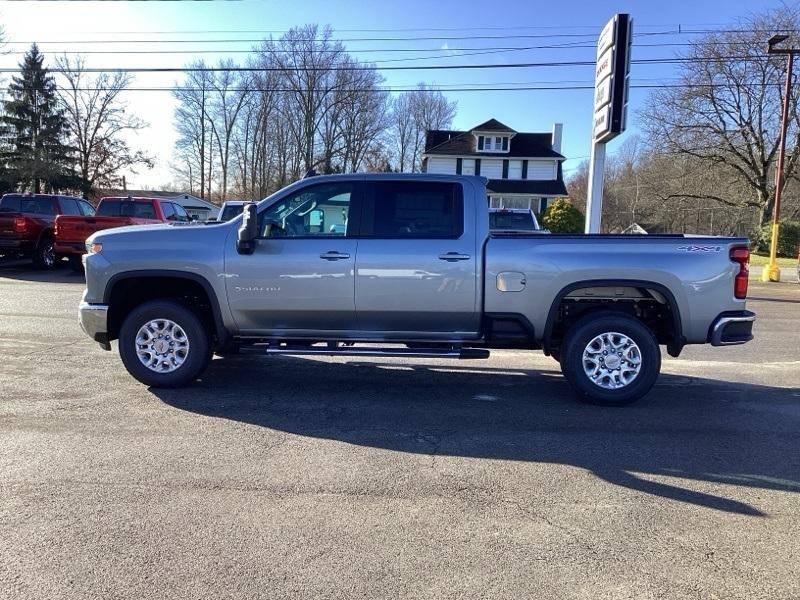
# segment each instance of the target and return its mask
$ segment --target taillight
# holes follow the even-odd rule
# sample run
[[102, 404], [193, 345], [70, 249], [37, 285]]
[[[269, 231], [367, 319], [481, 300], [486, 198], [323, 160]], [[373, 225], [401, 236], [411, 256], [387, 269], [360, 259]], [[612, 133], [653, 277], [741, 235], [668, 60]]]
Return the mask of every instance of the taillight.
[[749, 264], [750, 252], [748, 247], [735, 247], [730, 250], [730, 260], [739, 264], [739, 271], [736, 275], [734, 281], [734, 296], [738, 299], [746, 299], [749, 279]]
[[15, 217], [14, 222], [14, 231], [17, 233], [25, 233], [27, 230], [28, 221], [27, 221], [26, 217], [22, 216], [23, 217]]

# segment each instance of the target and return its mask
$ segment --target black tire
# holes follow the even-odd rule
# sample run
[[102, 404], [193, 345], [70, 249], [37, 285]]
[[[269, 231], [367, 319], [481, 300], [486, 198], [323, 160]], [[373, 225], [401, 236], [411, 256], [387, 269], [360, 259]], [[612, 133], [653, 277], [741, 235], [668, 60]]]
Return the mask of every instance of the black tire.
[[[134, 378], [148, 386], [164, 388], [174, 388], [183, 387], [194, 381], [206, 368], [211, 358], [211, 351], [208, 331], [196, 314], [184, 306], [175, 302], [166, 300], [154, 300], [136, 307], [125, 319], [120, 330], [119, 339], [119, 350], [122, 361], [128, 371]], [[188, 342], [188, 347], [183, 364], [169, 372], [158, 372], [143, 364], [137, 353], [137, 334], [149, 321], [168, 320], [179, 326], [183, 331]]]
[[[562, 372], [582, 401], [598, 405], [615, 406], [627, 405], [641, 398], [651, 390], [660, 372], [661, 362], [660, 348], [652, 331], [637, 319], [624, 313], [612, 311], [603, 311], [590, 314], [576, 322], [567, 332], [561, 347], [561, 364]], [[597, 336], [611, 332], [625, 335], [638, 346], [641, 363], [638, 374], [623, 387], [612, 389], [608, 389], [595, 382], [584, 370], [584, 351]], [[618, 359], [612, 356], [616, 364]], [[615, 379], [619, 380], [619, 372]]]
[[37, 269], [48, 270], [55, 268], [57, 261], [54, 249], [54, 243], [52, 238], [48, 237], [43, 237], [34, 251], [33, 258], [34, 265]]
[[68, 259], [69, 266], [72, 271], [76, 273], [82, 274], [84, 273], [84, 269], [81, 255], [69, 254]]

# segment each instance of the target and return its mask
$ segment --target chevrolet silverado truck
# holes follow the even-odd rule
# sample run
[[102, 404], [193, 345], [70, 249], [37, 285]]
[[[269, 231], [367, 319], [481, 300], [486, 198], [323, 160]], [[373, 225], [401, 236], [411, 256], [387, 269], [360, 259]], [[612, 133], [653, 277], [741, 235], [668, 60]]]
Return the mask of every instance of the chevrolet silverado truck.
[[0, 255], [15, 257], [31, 257], [36, 268], [43, 269], [53, 269], [61, 255], [54, 248], [54, 224], [59, 215], [94, 215], [94, 209], [89, 203], [80, 198], [59, 195], [20, 193], [9, 193], [0, 197]]
[[660, 372], [662, 346], [675, 357], [686, 344], [738, 345], [751, 339], [755, 314], [746, 310], [749, 252], [747, 239], [727, 237], [588, 235], [542, 235], [535, 232], [490, 232], [485, 178], [475, 176], [355, 174], [311, 177], [291, 185], [256, 204], [248, 204], [239, 218], [199, 228], [174, 228], [164, 225], [129, 227], [95, 233], [87, 240], [86, 282], [78, 317], [85, 332], [108, 351], [116, 338], [122, 362], [133, 377], [154, 388], [185, 386], [199, 377], [215, 353], [246, 352], [264, 354], [486, 358], [491, 348], [540, 349], [560, 362], [563, 374], [582, 399], [603, 404], [626, 404], [649, 392]]
[[85, 216], [58, 216], [55, 220], [54, 249], [57, 254], [67, 256], [74, 270], [82, 270], [81, 257], [86, 251], [86, 239], [95, 232], [112, 228], [132, 225], [177, 222], [189, 222], [190, 218], [182, 206], [167, 199], [159, 198], [129, 197], [105, 197], [100, 200], [94, 214]]

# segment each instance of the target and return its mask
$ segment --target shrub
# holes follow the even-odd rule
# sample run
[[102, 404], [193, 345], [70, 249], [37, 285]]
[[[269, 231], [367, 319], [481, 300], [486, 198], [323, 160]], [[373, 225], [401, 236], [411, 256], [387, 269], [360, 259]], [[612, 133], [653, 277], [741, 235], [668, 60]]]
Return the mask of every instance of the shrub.
[[[793, 258], [798, 257], [798, 249], [800, 246], [800, 221], [792, 220], [786, 220], [780, 222], [777, 256]], [[756, 250], [760, 253], [768, 254], [771, 238], [772, 224], [770, 223], [761, 227], [756, 240]]]
[[554, 233], [582, 233], [584, 229], [584, 215], [566, 198], [557, 198], [546, 210], [542, 218], [543, 226]]

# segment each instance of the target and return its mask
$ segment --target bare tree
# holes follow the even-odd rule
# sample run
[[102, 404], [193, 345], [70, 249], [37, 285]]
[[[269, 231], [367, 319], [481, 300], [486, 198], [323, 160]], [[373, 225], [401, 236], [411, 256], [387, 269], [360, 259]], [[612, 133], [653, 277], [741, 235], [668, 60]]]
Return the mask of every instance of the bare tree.
[[127, 134], [147, 127], [146, 123], [134, 115], [128, 113], [126, 104], [118, 97], [131, 83], [130, 75], [123, 73], [101, 73], [94, 77], [87, 75], [83, 58], [70, 59], [66, 55], [56, 60], [58, 68], [66, 83], [60, 89], [60, 102], [67, 120], [70, 141], [76, 152], [82, 195], [87, 198], [96, 187], [111, 187], [119, 185], [125, 171], [133, 171], [140, 166], [152, 167], [153, 159], [141, 151], [131, 149], [125, 138]]
[[[800, 8], [786, 6], [744, 19], [733, 31], [715, 32], [697, 41], [683, 57], [685, 61], [680, 74], [680, 86], [658, 90], [652, 93], [642, 113], [642, 123], [654, 148], [664, 153], [689, 157], [688, 167], [694, 169], [699, 166], [728, 175], [749, 193], [744, 198], [737, 199], [721, 193], [718, 187], [688, 188], [662, 196], [666, 200], [677, 197], [712, 201], [720, 205], [753, 207], [758, 210], [761, 224], [768, 220], [773, 207], [775, 190], [773, 173], [778, 143], [784, 72], [784, 60], [765, 54], [765, 41], [772, 32], [800, 29]], [[797, 178], [800, 166], [800, 146], [798, 142], [800, 89], [795, 82], [790, 100], [790, 125], [787, 141], [788, 156], [785, 164], [784, 181]]]
[[395, 99], [392, 120], [398, 155], [398, 163], [401, 171], [408, 170], [415, 171], [419, 170], [427, 131], [438, 129], [445, 129], [450, 127], [455, 116], [457, 108], [456, 102], [449, 101], [441, 91], [431, 88], [420, 82], [415, 90], [403, 93]]
[[235, 66], [231, 60], [224, 60], [219, 63], [220, 69], [211, 81], [212, 95], [210, 110], [211, 114], [210, 122], [213, 134], [216, 140], [220, 165], [221, 176], [220, 199], [225, 200], [227, 196], [227, 186], [231, 143], [237, 118], [247, 99], [248, 76], [240, 76], [237, 71], [233, 70]]

